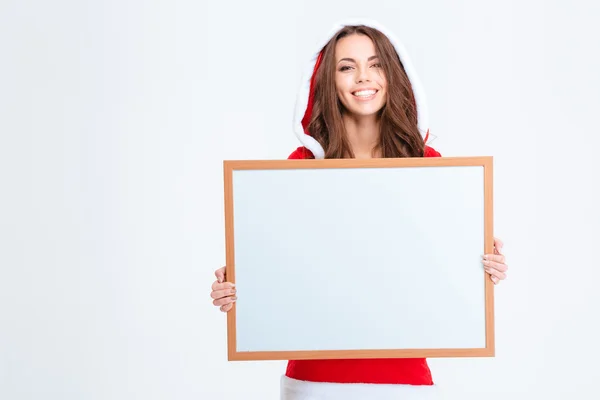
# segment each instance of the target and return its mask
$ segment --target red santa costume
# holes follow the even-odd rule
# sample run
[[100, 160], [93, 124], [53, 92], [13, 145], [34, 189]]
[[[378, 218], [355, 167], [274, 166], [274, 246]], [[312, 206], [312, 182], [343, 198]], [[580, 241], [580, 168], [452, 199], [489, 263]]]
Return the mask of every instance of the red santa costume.
[[[355, 400], [362, 399], [393, 400], [416, 399], [420, 400], [439, 399], [440, 394], [432, 379], [429, 367], [425, 359], [341, 359], [339, 360], [289, 360], [285, 375], [281, 377], [281, 400]], [[321, 52], [325, 44], [338, 30], [347, 25], [364, 25], [377, 29], [388, 37], [394, 46], [408, 76], [414, 93], [417, 109], [419, 129], [427, 142], [429, 134], [425, 97], [417, 76], [404, 47], [391, 33], [374, 21], [345, 21], [334, 28], [311, 61], [297, 100], [294, 123], [294, 130], [303, 146], [296, 149], [289, 157], [291, 159], [324, 158], [324, 148], [305, 130], [312, 112], [314, 77], [321, 61]], [[424, 157], [439, 157], [440, 153], [426, 145]]]

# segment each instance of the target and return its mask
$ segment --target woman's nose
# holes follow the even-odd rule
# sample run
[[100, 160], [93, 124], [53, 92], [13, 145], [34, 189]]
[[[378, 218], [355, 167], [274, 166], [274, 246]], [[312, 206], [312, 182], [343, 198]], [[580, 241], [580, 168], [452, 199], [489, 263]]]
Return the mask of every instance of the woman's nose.
[[358, 68], [357, 71], [356, 83], [360, 83], [370, 81], [370, 79], [368, 75], [367, 70], [363, 68]]

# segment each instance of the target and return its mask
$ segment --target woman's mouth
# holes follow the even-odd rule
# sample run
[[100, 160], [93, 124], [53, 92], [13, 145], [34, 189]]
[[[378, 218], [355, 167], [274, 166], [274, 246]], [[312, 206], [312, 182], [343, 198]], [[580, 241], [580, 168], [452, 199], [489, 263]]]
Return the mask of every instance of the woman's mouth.
[[361, 90], [352, 92], [352, 95], [357, 99], [362, 101], [366, 101], [371, 100], [375, 97], [378, 92], [377, 90], [373, 89], [363, 89], [365, 90]]

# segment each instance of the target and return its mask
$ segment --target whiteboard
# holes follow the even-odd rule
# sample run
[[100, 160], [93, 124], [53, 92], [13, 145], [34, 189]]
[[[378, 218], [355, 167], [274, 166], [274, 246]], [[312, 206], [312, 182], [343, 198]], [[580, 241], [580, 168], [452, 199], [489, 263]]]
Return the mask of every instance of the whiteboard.
[[238, 300], [228, 315], [228, 356], [230, 360], [314, 359], [337, 358], [440, 357], [493, 356], [493, 287], [482, 265], [483, 254], [492, 252], [492, 157], [444, 158], [341, 160], [225, 161], [225, 211], [227, 247], [227, 278], [236, 284]]

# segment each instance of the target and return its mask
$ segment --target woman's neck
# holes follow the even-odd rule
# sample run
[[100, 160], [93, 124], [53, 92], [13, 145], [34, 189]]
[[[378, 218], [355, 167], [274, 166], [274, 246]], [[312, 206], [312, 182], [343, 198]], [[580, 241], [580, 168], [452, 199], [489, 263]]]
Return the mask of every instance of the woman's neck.
[[380, 134], [380, 125], [376, 116], [357, 117], [349, 114], [344, 114], [342, 118], [350, 145], [355, 158], [368, 158], [379, 157], [377, 153], [376, 148], [379, 142]]

